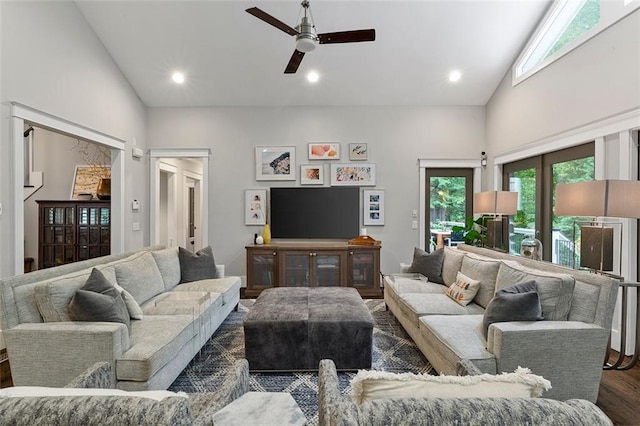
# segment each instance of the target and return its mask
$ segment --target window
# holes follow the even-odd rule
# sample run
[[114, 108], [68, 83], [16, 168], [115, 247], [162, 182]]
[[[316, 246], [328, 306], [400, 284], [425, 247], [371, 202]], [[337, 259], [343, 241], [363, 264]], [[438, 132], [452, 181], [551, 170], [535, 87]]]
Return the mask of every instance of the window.
[[[557, 184], [593, 180], [595, 177], [594, 142], [506, 164], [503, 168], [503, 187], [519, 193], [517, 215], [510, 216], [509, 231], [509, 253], [520, 254], [520, 242], [528, 236], [534, 236], [543, 242], [543, 259], [572, 267], [579, 251], [580, 235], [574, 235], [574, 221], [584, 219], [554, 215], [555, 191]], [[579, 244], [574, 246], [574, 241]]]
[[640, 6], [640, 0], [616, 0], [612, 1], [590, 0], [561, 0], [553, 3], [532, 37], [514, 65], [512, 75], [513, 85], [517, 84], [553, 62], [616, 22], [636, 9]]

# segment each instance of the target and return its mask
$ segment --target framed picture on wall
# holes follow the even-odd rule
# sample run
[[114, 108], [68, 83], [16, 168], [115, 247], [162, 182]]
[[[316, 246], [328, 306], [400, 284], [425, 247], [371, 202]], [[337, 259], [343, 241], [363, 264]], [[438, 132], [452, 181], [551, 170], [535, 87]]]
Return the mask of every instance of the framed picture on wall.
[[300, 165], [300, 181], [301, 185], [320, 185], [324, 184], [324, 167], [323, 163], [318, 165]]
[[336, 160], [340, 159], [340, 143], [309, 143], [308, 148], [308, 160]]
[[364, 160], [364, 161], [368, 160], [368, 148], [366, 143], [349, 143], [349, 160], [354, 161]]
[[265, 225], [267, 212], [266, 209], [267, 205], [266, 194], [266, 190], [263, 189], [259, 190], [245, 190], [245, 225]]
[[331, 164], [331, 186], [375, 186], [375, 172], [376, 174], [375, 164]]
[[256, 180], [296, 180], [296, 176], [295, 147], [289, 146], [281, 146], [269, 147], [261, 146], [255, 148], [256, 176]]
[[384, 225], [384, 190], [363, 190], [363, 208], [364, 216], [363, 225]]

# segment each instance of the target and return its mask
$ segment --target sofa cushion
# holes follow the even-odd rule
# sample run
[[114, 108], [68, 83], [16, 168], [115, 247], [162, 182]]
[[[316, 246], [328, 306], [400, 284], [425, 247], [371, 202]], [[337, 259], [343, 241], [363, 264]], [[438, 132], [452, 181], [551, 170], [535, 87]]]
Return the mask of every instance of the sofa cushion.
[[595, 285], [583, 282], [584, 281], [576, 281], [571, 303], [571, 307], [568, 319], [570, 321], [582, 321], [588, 323], [594, 323], [596, 320], [596, 315], [600, 294], [600, 286]]
[[116, 376], [118, 380], [147, 381], [158, 371], [178, 354], [186, 344], [190, 342], [194, 335], [194, 319], [192, 315], [145, 315], [143, 320], [131, 322], [130, 331], [130, 347], [116, 362]]
[[424, 339], [426, 344], [432, 348], [429, 360], [438, 373], [449, 374], [456, 374], [459, 361], [463, 359], [469, 360], [483, 373], [495, 374], [497, 370], [496, 360], [494, 355], [486, 349], [486, 341], [480, 332], [480, 325], [482, 321], [482, 314], [478, 315], [426, 315], [419, 318], [420, 332]]
[[430, 293], [443, 294], [443, 286], [440, 284], [422, 280], [402, 277], [385, 276], [384, 283], [385, 288], [391, 287], [396, 294], [413, 293]]
[[536, 321], [543, 320], [542, 309], [535, 281], [529, 281], [501, 289], [497, 291], [495, 296], [488, 305], [483, 316], [482, 328], [483, 336], [487, 337], [489, 325], [498, 322], [523, 321]]
[[466, 306], [461, 306], [443, 293], [439, 294], [415, 293], [405, 293], [398, 300], [398, 304], [403, 313], [415, 324], [417, 325], [419, 317], [426, 315], [461, 315], [478, 314], [483, 315], [484, 309], [475, 303], [471, 303]]
[[461, 272], [469, 278], [480, 281], [480, 287], [477, 294], [474, 299], [475, 303], [485, 308], [493, 297], [496, 289], [496, 279], [500, 265], [500, 261], [483, 258], [468, 253], [463, 259], [461, 268]]
[[360, 370], [351, 381], [352, 395], [356, 403], [360, 404], [378, 399], [389, 398], [470, 398], [476, 397], [483, 398], [533, 398], [538, 397], [546, 390], [551, 388], [550, 382], [541, 376], [532, 374], [530, 370], [526, 368], [518, 367], [514, 373], [505, 373], [497, 375], [483, 374], [468, 376], [449, 376], [445, 375], [437, 376], [426, 374], [402, 373], [368, 370]]
[[77, 290], [71, 300], [68, 307], [70, 317], [76, 321], [109, 322], [119, 322], [129, 326], [130, 324], [130, 316], [124, 301], [120, 293], [104, 276], [99, 270], [93, 269], [84, 286]]
[[428, 278], [432, 282], [443, 284], [442, 272], [444, 256], [444, 249], [438, 249], [431, 253], [429, 253], [417, 247], [414, 248], [413, 260], [409, 270], [410, 273], [420, 273]]
[[549, 272], [541, 270], [527, 268], [514, 261], [503, 261], [496, 280], [496, 290], [516, 284], [528, 281], [535, 280], [542, 308], [542, 312], [545, 320], [550, 320], [554, 321], [563, 320], [567, 320], [571, 306], [571, 302], [575, 285], [575, 279], [571, 275], [558, 273]]
[[445, 285], [449, 286], [453, 284], [456, 280], [457, 274], [461, 269], [463, 260], [465, 256], [465, 252], [461, 252], [454, 248], [448, 247], [444, 247], [444, 257], [442, 270], [442, 274], [443, 280]]
[[203, 280], [182, 284], [174, 288], [173, 292], [180, 291], [202, 291], [222, 294], [222, 304], [225, 305], [229, 303], [237, 303], [237, 297], [239, 293], [241, 285], [240, 277], [231, 276], [229, 277]]
[[179, 283], [181, 278], [180, 263], [178, 256], [178, 248], [176, 247], [153, 251], [151, 252], [162, 276], [166, 292], [172, 289]]
[[445, 294], [461, 306], [467, 306], [474, 298], [478, 292], [480, 285], [480, 281], [471, 279], [460, 272], [458, 272], [456, 282], [446, 289]]
[[132, 294], [136, 301], [140, 304], [165, 291], [164, 282], [156, 263], [151, 253], [146, 251], [131, 256], [114, 265], [118, 284]]
[[208, 246], [194, 253], [179, 246], [178, 256], [180, 265], [181, 277], [180, 283], [184, 283], [208, 279], [212, 279], [217, 277], [217, 270], [211, 246]]
[[77, 290], [86, 284], [91, 272], [90, 269], [80, 271], [65, 275], [39, 283], [34, 288], [34, 294], [38, 309], [43, 318], [44, 322], [52, 322], [71, 321], [68, 310], [68, 306], [72, 298]]

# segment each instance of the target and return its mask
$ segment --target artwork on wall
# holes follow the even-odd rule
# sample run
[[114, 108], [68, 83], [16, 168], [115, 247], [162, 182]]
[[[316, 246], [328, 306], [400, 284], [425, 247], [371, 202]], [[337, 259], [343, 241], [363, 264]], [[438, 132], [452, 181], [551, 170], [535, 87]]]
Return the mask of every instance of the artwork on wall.
[[375, 164], [331, 164], [331, 186], [375, 186]]
[[75, 200], [84, 198], [85, 197], [88, 199], [95, 198], [99, 181], [102, 179], [107, 179], [111, 177], [111, 171], [110, 166], [104, 165], [76, 165], [75, 169], [71, 195], [71, 199]]
[[363, 194], [363, 199], [364, 225], [384, 225], [384, 190], [364, 190]]
[[300, 183], [303, 185], [320, 185], [324, 184], [324, 165], [300, 165]]
[[320, 160], [327, 159], [336, 160], [340, 159], [340, 143], [309, 143], [308, 148], [308, 160]]
[[266, 190], [262, 190], [245, 190], [245, 225], [266, 225]]
[[366, 143], [349, 143], [349, 159], [353, 161], [356, 160], [368, 160], [368, 148]]
[[256, 147], [256, 180], [296, 180], [295, 147], [287, 147], [283, 146], [273, 147], [266, 147]]

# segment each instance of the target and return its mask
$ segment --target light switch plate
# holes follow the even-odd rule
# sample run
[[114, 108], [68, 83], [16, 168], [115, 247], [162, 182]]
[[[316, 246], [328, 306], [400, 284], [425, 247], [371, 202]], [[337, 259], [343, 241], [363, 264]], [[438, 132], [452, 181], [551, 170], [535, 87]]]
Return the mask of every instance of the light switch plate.
[[140, 229], [140, 223], [138, 222], [133, 222], [132, 226], [132, 230], [135, 231], [139, 231]]
[[414, 221], [416, 220], [412, 221], [412, 229], [418, 229], [418, 221]]

